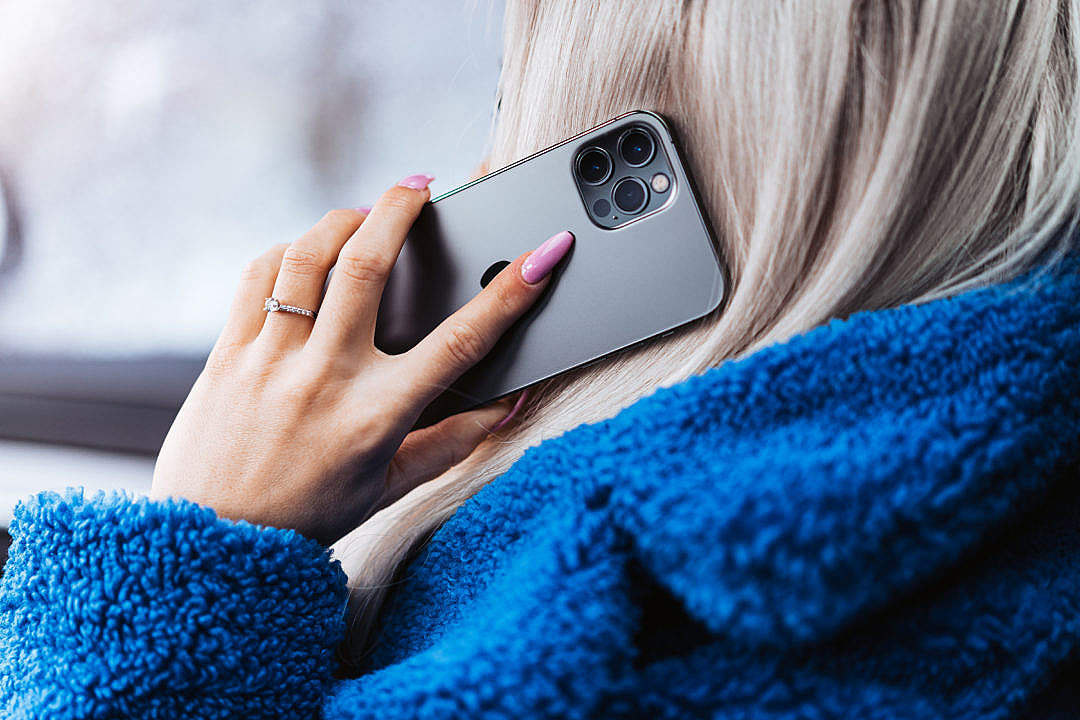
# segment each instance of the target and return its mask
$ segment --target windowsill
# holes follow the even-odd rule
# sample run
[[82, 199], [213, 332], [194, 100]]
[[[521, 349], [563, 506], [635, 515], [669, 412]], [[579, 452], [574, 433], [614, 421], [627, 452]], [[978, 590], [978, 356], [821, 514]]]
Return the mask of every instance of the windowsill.
[[0, 358], [0, 527], [7, 527], [17, 502], [38, 492], [82, 485], [87, 491], [119, 488], [142, 494], [149, 489], [156, 454], [178, 410], [204, 363], [203, 358], [164, 356], [93, 358], [2, 354]]
[[0, 440], [0, 527], [8, 527], [17, 502], [44, 490], [60, 491], [68, 487], [82, 486], [89, 493], [99, 490], [121, 489], [142, 495], [149, 490], [153, 472], [154, 457], [127, 454], [84, 448], [66, 447], [41, 443]]
[[156, 454], [172, 421], [205, 362], [204, 358], [176, 356], [150, 356], [107, 358], [89, 358], [40, 355], [2, 354], [0, 358], [0, 438], [97, 448], [152, 456]]

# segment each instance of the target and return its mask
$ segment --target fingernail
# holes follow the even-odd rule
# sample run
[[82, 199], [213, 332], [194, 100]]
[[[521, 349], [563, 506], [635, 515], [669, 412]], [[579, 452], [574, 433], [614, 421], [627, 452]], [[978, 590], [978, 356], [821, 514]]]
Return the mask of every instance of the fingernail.
[[370, 213], [372, 209], [371, 206], [360, 206], [362, 207], [353, 208], [357, 211], [366, 215]]
[[548, 239], [529, 255], [522, 265], [521, 272], [523, 279], [530, 284], [536, 284], [550, 273], [553, 268], [570, 248], [574, 240], [573, 234], [568, 231], [563, 231]]
[[424, 190], [434, 180], [434, 176], [429, 174], [416, 174], [405, 177], [397, 185], [416, 190]]
[[529, 391], [524, 389], [520, 394], [517, 400], [507, 415], [493, 427], [491, 432], [497, 431], [508, 423], [518, 412], [524, 403]]

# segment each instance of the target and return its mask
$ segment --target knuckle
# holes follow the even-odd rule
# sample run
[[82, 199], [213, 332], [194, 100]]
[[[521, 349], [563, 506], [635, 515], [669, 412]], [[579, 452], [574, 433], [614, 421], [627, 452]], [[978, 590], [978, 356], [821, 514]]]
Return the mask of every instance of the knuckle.
[[336, 270], [354, 282], [364, 284], [375, 284], [383, 281], [388, 272], [380, 258], [369, 252], [351, 252], [347, 254], [342, 254], [338, 259]]
[[274, 389], [274, 393], [279, 402], [280, 406], [288, 408], [293, 411], [301, 411], [301, 414], [308, 414], [304, 412], [314, 404], [316, 395], [313, 391], [312, 386], [294, 379], [291, 379], [278, 385]]
[[317, 275], [325, 271], [325, 263], [318, 253], [311, 249], [292, 244], [285, 251], [282, 258], [283, 269], [296, 275], [303, 276]]
[[269, 275], [272, 269], [269, 262], [263, 257], [258, 257], [247, 262], [241, 271], [240, 276], [241, 282], [245, 282], [259, 280]]
[[384, 416], [361, 410], [352, 414], [349, 420], [347, 432], [350, 438], [349, 445], [354, 447], [375, 446], [387, 435], [387, 422]]
[[219, 341], [212, 349], [205, 363], [204, 371], [211, 375], [218, 375], [227, 374], [239, 365], [244, 345], [243, 343]]
[[352, 356], [348, 356], [343, 353], [328, 353], [302, 348], [297, 356], [301, 374], [308, 385], [328, 392], [340, 386], [339, 380], [350, 377], [356, 372], [357, 364]]
[[459, 434], [448, 428], [447, 430], [439, 430], [437, 443], [442, 450], [441, 466], [448, 468], [455, 466], [466, 458], [475, 448], [465, 442]]
[[495, 311], [502, 316], [516, 315], [519, 311], [522, 297], [518, 286], [511, 282], [499, 282], [489, 284], [492, 295], [491, 301], [494, 306]]
[[486, 354], [488, 348], [483, 336], [471, 323], [458, 321], [450, 325], [446, 336], [445, 349], [451, 361], [458, 367], [467, 367], [473, 365]]
[[263, 256], [264, 258], [271, 259], [275, 262], [279, 261], [287, 248], [289, 247], [290, 243], [284, 242], [282, 243], [278, 243], [272, 246]]
[[278, 263], [285, 250], [290, 246], [286, 243], [281, 243], [273, 246], [264, 253], [246, 263], [241, 272], [241, 280], [260, 280], [266, 277], [276, 274]]
[[413, 210], [417, 205], [418, 193], [414, 190], [397, 186], [385, 192], [382, 198], [382, 206], [401, 211], [406, 211]]
[[357, 212], [343, 209], [334, 209], [327, 212], [320, 221], [320, 224], [325, 225], [337, 226], [356, 225], [359, 218]]

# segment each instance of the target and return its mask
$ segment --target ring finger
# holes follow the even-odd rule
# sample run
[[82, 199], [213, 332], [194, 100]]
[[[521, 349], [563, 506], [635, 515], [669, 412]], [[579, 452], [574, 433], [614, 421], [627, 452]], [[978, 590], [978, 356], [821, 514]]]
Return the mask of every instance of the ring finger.
[[[342, 247], [363, 221], [365, 214], [357, 210], [333, 210], [325, 215], [313, 228], [289, 246], [284, 252], [272, 295], [281, 304], [317, 311], [326, 279]], [[261, 338], [276, 345], [301, 345], [311, 333], [313, 319], [293, 312], [269, 312], [260, 334]]]

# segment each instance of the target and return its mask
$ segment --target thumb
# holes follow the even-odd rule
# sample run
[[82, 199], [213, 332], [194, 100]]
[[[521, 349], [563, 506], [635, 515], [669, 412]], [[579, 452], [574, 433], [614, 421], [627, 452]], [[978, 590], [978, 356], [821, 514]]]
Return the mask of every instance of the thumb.
[[413, 431], [406, 436], [390, 463], [388, 480], [389, 496], [387, 504], [394, 502], [417, 486], [440, 475], [469, 456], [482, 441], [509, 423], [516, 415], [527, 396], [528, 389], [515, 396], [509, 396], [481, 408], [453, 415], [431, 426]]

